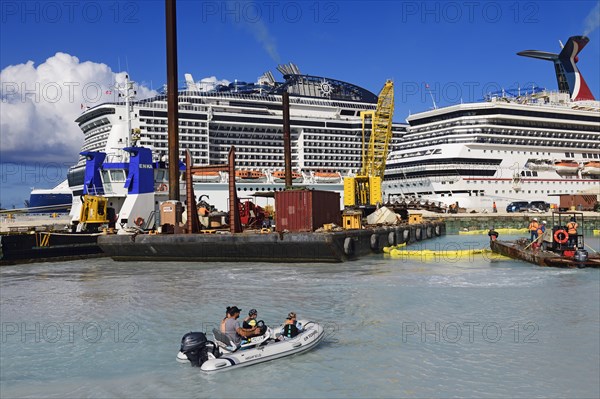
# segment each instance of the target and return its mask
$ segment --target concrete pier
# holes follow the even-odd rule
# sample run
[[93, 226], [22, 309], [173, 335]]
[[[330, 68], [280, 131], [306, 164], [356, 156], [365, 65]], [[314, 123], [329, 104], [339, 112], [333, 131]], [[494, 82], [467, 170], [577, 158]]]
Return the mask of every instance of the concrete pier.
[[[480, 213], [444, 214], [422, 211], [422, 214], [425, 220], [439, 220], [440, 218], [445, 222], [448, 233], [454, 233], [464, 230], [486, 230], [493, 226], [497, 229], [500, 228], [526, 228], [533, 217], [546, 221], [550, 224], [552, 220], [552, 212], [538, 213], [508, 213], [504, 212], [494, 213]], [[585, 230], [600, 229], [600, 213], [596, 212], [583, 212], [585, 223]]]

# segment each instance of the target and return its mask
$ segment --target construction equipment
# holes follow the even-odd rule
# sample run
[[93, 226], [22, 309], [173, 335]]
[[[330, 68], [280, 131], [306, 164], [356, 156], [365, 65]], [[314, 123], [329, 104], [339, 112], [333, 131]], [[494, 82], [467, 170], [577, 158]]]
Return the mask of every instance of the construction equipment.
[[96, 229], [101, 225], [109, 223], [109, 216], [107, 206], [107, 200], [105, 197], [92, 195], [85, 195], [81, 197], [82, 203], [79, 220], [78, 231], [92, 231]]
[[[389, 146], [392, 135], [392, 120], [394, 108], [394, 99], [393, 84], [392, 80], [387, 80], [378, 97], [378, 103], [375, 111], [361, 111], [362, 127], [362, 165], [361, 172], [357, 176], [344, 178], [344, 207], [349, 208], [358, 208], [364, 210], [372, 210], [382, 202], [382, 195], [381, 188]], [[367, 135], [367, 118], [371, 120], [371, 133]], [[368, 148], [366, 141], [366, 136], [369, 136]]]
[[245, 228], [260, 228], [262, 225], [264, 220], [268, 217], [265, 212], [263, 208], [255, 204], [249, 200], [242, 201], [238, 201], [241, 224]]

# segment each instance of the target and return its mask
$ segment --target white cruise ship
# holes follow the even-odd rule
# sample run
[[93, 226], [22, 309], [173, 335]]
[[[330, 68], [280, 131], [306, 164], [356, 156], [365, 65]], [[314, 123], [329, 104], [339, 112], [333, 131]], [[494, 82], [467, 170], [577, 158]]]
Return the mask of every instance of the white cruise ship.
[[534, 90], [530, 93], [500, 94], [492, 96], [481, 102], [455, 105], [411, 115], [407, 119], [409, 126], [400, 144], [393, 148], [388, 158], [383, 188], [384, 199], [392, 202], [412, 200], [424, 200], [443, 203], [448, 206], [456, 203], [468, 209], [492, 211], [494, 201], [499, 210], [514, 201], [545, 201], [556, 204], [559, 198], [553, 195], [595, 191], [600, 195], [600, 103], [596, 101], [576, 66], [577, 55], [590, 39], [583, 36], [570, 37], [560, 54], [531, 50], [517, 53], [521, 55], [553, 61], [559, 85], [559, 91]]
[[[179, 129], [180, 159], [184, 159], [185, 150], [190, 149], [195, 165], [225, 164], [230, 146], [236, 146], [237, 188], [239, 198], [252, 197], [255, 193], [281, 190], [285, 187], [282, 172], [284, 168], [282, 121], [282, 92], [287, 91], [290, 95], [293, 183], [298, 186], [343, 192], [343, 177], [357, 172], [361, 166], [362, 125], [360, 111], [375, 110], [378, 96], [356, 85], [333, 79], [302, 74], [294, 64], [278, 66], [278, 70], [283, 74], [284, 82], [276, 82], [271, 72], [264, 73], [256, 83], [235, 82], [225, 86], [195, 82], [191, 76], [186, 74], [187, 87], [179, 92]], [[167, 159], [167, 100], [164, 94], [146, 100], [136, 101], [126, 94], [126, 101], [119, 103], [106, 103], [87, 110], [76, 120], [86, 138], [81, 151], [104, 151], [113, 163], [126, 156], [120, 149], [131, 144], [129, 131], [138, 145], [152, 148], [155, 161]], [[194, 188], [197, 198], [207, 194], [209, 203], [222, 210], [227, 210], [227, 173], [213, 174], [196, 175]], [[83, 155], [77, 164], [70, 169], [68, 177], [69, 184], [76, 198], [82, 194], [85, 171], [85, 159]], [[405, 125], [394, 125], [392, 145], [404, 134]], [[166, 176], [163, 184], [157, 185], [159, 191], [168, 191]], [[111, 182], [125, 181], [125, 169], [118, 181], [107, 175]], [[256, 202], [268, 202], [265, 197]], [[110, 195], [110, 186], [104, 188]]]

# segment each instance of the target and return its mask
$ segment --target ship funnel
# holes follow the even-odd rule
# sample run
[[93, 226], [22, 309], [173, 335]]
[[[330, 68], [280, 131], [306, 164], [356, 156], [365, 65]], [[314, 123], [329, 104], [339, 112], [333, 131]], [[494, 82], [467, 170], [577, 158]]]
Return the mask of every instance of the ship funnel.
[[546, 60], [554, 62], [559, 91], [564, 92], [569, 92], [572, 100], [578, 101], [581, 100], [596, 100], [576, 65], [578, 61], [578, 53], [589, 43], [589, 38], [585, 36], [571, 36], [559, 54], [535, 50], [527, 50], [517, 53], [517, 55]]
[[187, 87], [188, 90], [191, 91], [199, 91], [199, 90], [194, 80], [192, 75], [188, 73], [184, 74], [184, 75]]

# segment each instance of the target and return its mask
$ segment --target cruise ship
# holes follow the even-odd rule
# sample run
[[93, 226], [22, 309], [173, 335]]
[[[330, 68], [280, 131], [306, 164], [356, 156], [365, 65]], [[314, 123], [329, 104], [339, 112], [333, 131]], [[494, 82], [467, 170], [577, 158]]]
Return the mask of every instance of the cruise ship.
[[534, 50], [522, 51], [518, 55], [553, 61], [558, 82], [558, 91], [535, 90], [492, 95], [480, 102], [455, 105], [411, 115], [407, 119], [409, 126], [400, 144], [393, 148], [388, 158], [383, 186], [383, 198], [389, 202], [420, 201], [438, 202], [448, 206], [455, 204], [468, 209], [492, 211], [494, 202], [499, 210], [514, 201], [546, 201], [552, 204], [558, 204], [558, 194], [572, 194], [582, 192], [600, 193], [600, 103], [596, 101], [576, 65], [579, 53], [590, 40], [584, 36], [574, 36], [569, 39], [559, 54]]
[[[225, 164], [230, 146], [236, 147], [236, 181], [239, 198], [252, 197], [258, 203], [268, 203], [268, 197], [255, 197], [256, 193], [271, 192], [284, 189], [283, 121], [282, 94], [286, 90], [290, 96], [290, 107], [293, 185], [343, 192], [343, 177], [353, 175], [361, 168], [362, 128], [361, 111], [374, 110], [377, 105], [377, 95], [356, 85], [330, 78], [302, 74], [296, 65], [290, 63], [276, 67], [283, 75], [283, 82], [277, 82], [271, 72], [264, 73], [255, 84], [238, 81], [225, 85], [195, 81], [191, 75], [186, 74], [186, 87], [179, 91], [179, 129], [180, 159], [184, 159], [185, 150], [190, 150], [194, 165]], [[112, 164], [126, 161], [127, 155], [121, 149], [133, 145], [152, 148], [154, 161], [167, 160], [167, 98], [165, 93], [143, 100], [135, 100], [131, 81], [119, 88], [123, 101], [115, 103], [107, 103], [85, 110], [76, 120], [84, 135], [83, 153], [103, 151]], [[228, 202], [227, 173], [205, 173], [194, 176], [194, 188], [197, 199], [207, 195], [209, 204], [226, 211]], [[70, 168], [68, 175], [69, 186], [73, 192], [75, 201], [83, 192], [86, 157], [82, 155], [77, 164]], [[103, 171], [103, 191], [111, 195], [113, 185], [125, 182], [127, 170]], [[155, 177], [157, 191], [169, 191], [166, 173]], [[405, 133], [405, 125], [397, 124], [393, 129], [392, 146]]]
[[72, 193], [68, 185], [67, 179], [53, 188], [47, 189], [34, 189], [31, 191], [29, 201], [26, 201], [26, 206], [30, 213], [67, 213], [71, 207], [72, 201]]

